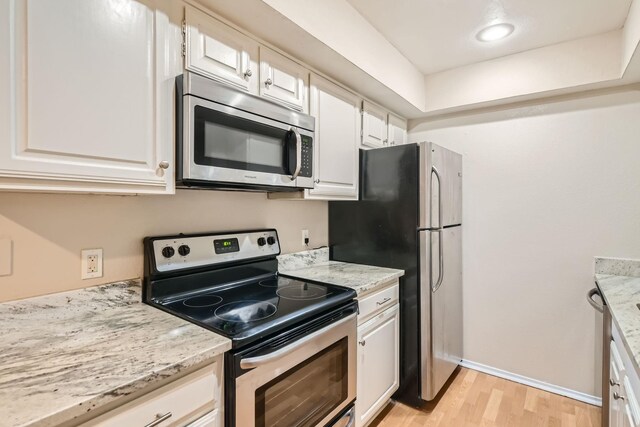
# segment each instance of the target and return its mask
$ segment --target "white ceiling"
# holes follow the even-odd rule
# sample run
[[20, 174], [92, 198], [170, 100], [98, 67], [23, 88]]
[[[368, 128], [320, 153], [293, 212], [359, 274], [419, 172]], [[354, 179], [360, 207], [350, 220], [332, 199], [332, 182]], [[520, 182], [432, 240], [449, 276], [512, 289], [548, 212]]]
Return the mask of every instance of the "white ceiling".
[[[632, 0], [394, 0], [348, 0], [375, 28], [424, 73], [428, 74], [557, 43], [602, 33], [621, 28], [625, 21]], [[515, 31], [509, 38], [489, 43], [478, 42], [475, 37], [478, 31], [486, 26], [501, 22], [509, 22], [515, 26]]]

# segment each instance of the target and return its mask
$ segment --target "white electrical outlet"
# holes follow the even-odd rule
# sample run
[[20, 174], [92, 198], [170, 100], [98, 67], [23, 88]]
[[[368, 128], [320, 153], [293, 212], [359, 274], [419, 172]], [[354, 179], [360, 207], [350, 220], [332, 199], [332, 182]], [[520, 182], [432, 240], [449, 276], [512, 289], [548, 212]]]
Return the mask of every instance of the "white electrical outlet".
[[305, 229], [303, 229], [302, 232], [302, 245], [306, 247], [309, 246], [310, 241], [309, 234], [309, 230]]
[[0, 238], [0, 276], [8, 276], [12, 274], [12, 255], [13, 249], [12, 240], [5, 238]]
[[94, 278], [103, 277], [103, 249], [87, 249], [81, 251], [81, 279], [89, 279]]

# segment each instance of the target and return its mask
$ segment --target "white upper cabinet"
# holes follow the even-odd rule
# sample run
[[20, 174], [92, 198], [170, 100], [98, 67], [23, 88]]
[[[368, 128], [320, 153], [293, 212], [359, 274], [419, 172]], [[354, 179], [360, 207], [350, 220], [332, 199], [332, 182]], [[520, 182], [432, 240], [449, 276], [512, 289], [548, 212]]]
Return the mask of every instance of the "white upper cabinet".
[[303, 112], [308, 113], [307, 93], [309, 81], [309, 71], [304, 67], [299, 64], [264, 46], [260, 46], [260, 95], [284, 104], [289, 107]]
[[407, 121], [390, 113], [388, 115], [388, 145], [401, 145], [407, 143]]
[[185, 68], [189, 70], [258, 95], [259, 72], [257, 63], [258, 57], [258, 43], [234, 29], [191, 6], [187, 5], [185, 9]]
[[167, 15], [145, 3], [129, 0], [108, 3], [102, 0], [20, 1], [0, 1], [0, 162], [0, 189], [44, 191], [65, 191], [131, 193], [171, 193], [174, 189], [174, 116], [173, 109], [174, 77], [181, 72], [180, 49], [180, 26], [171, 25]]
[[310, 114], [315, 117], [316, 121], [314, 148], [314, 174], [316, 181], [315, 188], [308, 191], [310, 198], [342, 199], [358, 199], [358, 154], [360, 123], [360, 98], [331, 82], [316, 75], [312, 75], [310, 93]]
[[362, 144], [367, 147], [373, 148], [377, 148], [385, 146], [388, 138], [387, 121], [388, 112], [380, 107], [366, 101], [363, 101], [362, 108]]

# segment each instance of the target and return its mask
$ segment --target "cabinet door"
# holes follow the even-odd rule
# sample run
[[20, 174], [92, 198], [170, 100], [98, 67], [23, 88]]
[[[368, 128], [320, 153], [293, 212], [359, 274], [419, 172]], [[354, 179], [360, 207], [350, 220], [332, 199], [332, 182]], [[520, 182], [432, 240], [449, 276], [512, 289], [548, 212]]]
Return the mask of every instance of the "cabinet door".
[[378, 148], [387, 145], [388, 140], [387, 117], [388, 113], [383, 109], [366, 101], [363, 101], [362, 110], [362, 144], [367, 147], [374, 148]]
[[310, 93], [310, 114], [315, 117], [316, 121], [314, 148], [314, 174], [316, 181], [314, 189], [307, 192], [311, 198], [336, 199], [358, 199], [358, 154], [360, 119], [359, 107], [361, 98], [316, 75], [312, 75]]
[[309, 73], [307, 69], [293, 61], [263, 46], [260, 46], [260, 95], [284, 104], [289, 107], [306, 113], [309, 112], [306, 92], [307, 92], [309, 80]]
[[0, 180], [0, 188], [18, 190], [132, 193], [172, 193], [174, 186], [173, 162], [174, 146], [173, 114], [175, 77], [180, 72], [180, 26], [170, 24], [167, 15], [155, 7], [133, 0], [106, 2], [102, 0], [28, 1], [0, 1], [0, 93]]
[[392, 114], [388, 114], [388, 145], [399, 145], [407, 143], [407, 121], [403, 119]]
[[615, 341], [611, 340], [610, 343], [610, 376], [611, 384], [609, 388], [609, 400], [610, 404], [609, 413], [609, 421], [610, 427], [621, 427], [624, 420], [624, 403], [620, 396], [622, 396], [622, 392], [624, 373], [624, 365], [617, 349]]
[[364, 324], [358, 327], [358, 355], [357, 378], [356, 423], [357, 427], [365, 426], [386, 404], [391, 395], [397, 390], [399, 383], [399, 306], [395, 305]]
[[257, 65], [258, 51], [258, 44], [247, 36], [201, 11], [187, 4], [185, 8], [185, 65], [186, 69], [247, 91], [258, 94], [258, 69]]
[[623, 398], [621, 416], [623, 420], [622, 425], [626, 427], [638, 427], [640, 424], [640, 406], [635, 393], [631, 377], [635, 375], [635, 372], [626, 371], [620, 387], [620, 393]]

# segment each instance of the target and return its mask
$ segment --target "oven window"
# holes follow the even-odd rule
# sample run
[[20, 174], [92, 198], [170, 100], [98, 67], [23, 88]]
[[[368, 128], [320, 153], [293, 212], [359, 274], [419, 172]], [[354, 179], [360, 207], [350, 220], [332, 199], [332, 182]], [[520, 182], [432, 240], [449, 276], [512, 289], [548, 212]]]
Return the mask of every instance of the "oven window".
[[256, 427], [298, 427], [315, 426], [335, 409], [346, 401], [348, 397], [348, 339], [346, 337], [316, 355], [288, 371], [256, 390]]
[[197, 164], [214, 166], [252, 171], [286, 174], [285, 168], [286, 140], [287, 130], [281, 129], [200, 106], [196, 106], [194, 110], [194, 157]]

